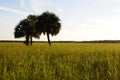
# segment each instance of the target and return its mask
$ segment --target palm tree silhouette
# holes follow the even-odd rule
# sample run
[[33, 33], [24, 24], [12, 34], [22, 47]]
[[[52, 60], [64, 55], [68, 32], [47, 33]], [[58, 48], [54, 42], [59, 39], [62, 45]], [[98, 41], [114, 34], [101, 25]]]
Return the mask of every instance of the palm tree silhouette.
[[42, 33], [38, 32], [40, 33], [36, 33], [35, 28], [35, 26], [36, 16], [32, 15], [29, 15], [28, 18], [21, 21], [20, 22], [16, 27], [15, 30], [14, 34], [15, 38], [18, 38], [25, 37], [26, 39], [24, 43], [28, 46], [29, 42], [29, 38], [31, 41], [30, 42], [32, 46], [32, 37], [39, 38], [39, 35]]
[[38, 16], [38, 18], [36, 24], [36, 31], [44, 34], [44, 35], [47, 34], [47, 37], [49, 45], [51, 45], [50, 38], [49, 39], [49, 34], [51, 34], [53, 36], [58, 34], [61, 28], [61, 23], [58, 21], [60, 21], [59, 17], [58, 17], [53, 13], [46, 11], [48, 12], [44, 12], [42, 15]]

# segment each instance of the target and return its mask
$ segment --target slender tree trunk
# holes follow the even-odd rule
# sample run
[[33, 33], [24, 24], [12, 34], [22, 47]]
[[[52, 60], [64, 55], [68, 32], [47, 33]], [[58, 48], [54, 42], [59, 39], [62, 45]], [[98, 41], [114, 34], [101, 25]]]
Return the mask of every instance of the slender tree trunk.
[[28, 46], [29, 42], [29, 35], [26, 35], [26, 46]]
[[31, 41], [30, 42], [32, 46], [32, 36], [31, 34], [30, 39]]
[[50, 38], [49, 37], [49, 33], [47, 31], [47, 37], [49, 45], [51, 46]]

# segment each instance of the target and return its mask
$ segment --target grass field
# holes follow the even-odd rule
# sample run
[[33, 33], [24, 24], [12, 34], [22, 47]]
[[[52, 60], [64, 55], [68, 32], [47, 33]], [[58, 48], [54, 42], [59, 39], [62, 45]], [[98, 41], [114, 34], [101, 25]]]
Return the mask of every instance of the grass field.
[[34, 43], [33, 46], [28, 46], [28, 47], [21, 43], [0, 43], [0, 80], [120, 80], [120, 44], [115, 43], [107, 44], [101, 44], [103, 43], [98, 44], [82, 43], [53, 43], [51, 47], [46, 43]]

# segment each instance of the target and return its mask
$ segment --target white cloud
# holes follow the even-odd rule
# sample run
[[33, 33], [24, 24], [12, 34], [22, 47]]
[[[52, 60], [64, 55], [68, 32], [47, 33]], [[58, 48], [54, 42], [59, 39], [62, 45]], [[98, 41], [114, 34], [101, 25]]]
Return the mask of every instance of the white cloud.
[[12, 12], [13, 13], [25, 15], [29, 14], [29, 13], [18, 10], [6, 7], [4, 7], [0, 6], [0, 10], [5, 11]]
[[97, 3], [104, 4], [106, 4], [114, 2], [118, 2], [120, 0], [97, 0]]
[[120, 2], [120, 0], [95, 0], [96, 1], [92, 4], [93, 6], [104, 5], [111, 4]]
[[35, 11], [38, 11], [42, 8], [46, 6], [51, 5], [51, 3], [46, 0], [30, 0], [32, 9]]
[[20, 4], [23, 8], [24, 6], [25, 0], [18, 0], [20, 1]]
[[115, 12], [119, 13], [120, 11], [120, 7], [112, 9], [113, 12]]
[[97, 3], [103, 4], [107, 4], [112, 2], [117, 0], [97, 0]]
[[46, 9], [50, 9], [55, 10], [59, 12], [63, 12], [63, 9], [58, 7], [57, 5], [52, 2], [52, 0], [51, 1], [49, 0], [30, 0], [32, 10], [38, 12], [41, 10]]
[[59, 12], [63, 12], [64, 10], [60, 8], [56, 10]]

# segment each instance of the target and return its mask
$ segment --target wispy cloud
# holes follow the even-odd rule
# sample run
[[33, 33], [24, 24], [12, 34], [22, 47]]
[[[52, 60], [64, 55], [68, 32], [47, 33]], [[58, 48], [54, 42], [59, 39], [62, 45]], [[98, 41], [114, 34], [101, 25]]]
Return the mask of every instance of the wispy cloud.
[[0, 6], [0, 10], [10, 12], [18, 14], [26, 15], [29, 14], [29, 13], [22, 11], [10, 8], [6, 7]]

